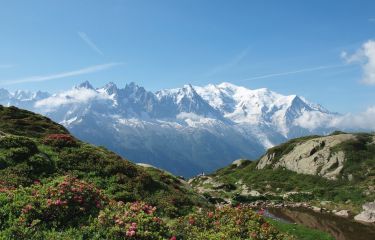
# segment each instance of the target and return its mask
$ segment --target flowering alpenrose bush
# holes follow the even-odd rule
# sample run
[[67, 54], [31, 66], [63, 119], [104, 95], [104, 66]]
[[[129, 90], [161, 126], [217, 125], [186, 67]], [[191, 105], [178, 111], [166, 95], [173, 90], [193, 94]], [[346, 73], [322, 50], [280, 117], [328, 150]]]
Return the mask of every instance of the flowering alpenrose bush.
[[174, 228], [176, 239], [197, 240], [225, 240], [229, 239], [233, 240], [266, 239], [272, 240], [285, 239], [293, 239], [292, 237], [281, 233], [267, 222], [261, 215], [255, 212], [250, 207], [240, 205], [236, 207], [228, 206], [219, 207], [212, 211], [207, 211], [203, 210], [187, 216], [179, 218], [179, 220], [174, 224]]
[[35, 180], [33, 186], [16, 188], [8, 187], [6, 183], [0, 182], [4, 186], [0, 188], [0, 239], [123, 239], [148, 240], [171, 239], [172, 235], [168, 227], [155, 213], [156, 208], [142, 202], [126, 203], [110, 200], [98, 189], [94, 185], [70, 176], [63, 176], [55, 179], [43, 185], [39, 180]]
[[77, 141], [74, 138], [74, 137], [69, 134], [50, 134], [46, 136], [45, 136], [43, 140], [43, 142], [44, 144], [59, 148], [66, 147], [73, 147], [77, 145]]
[[123, 239], [146, 240], [154, 240], [169, 239], [173, 238], [167, 226], [162, 219], [155, 215], [156, 208], [142, 202], [124, 203], [120, 201], [118, 202], [112, 201], [105, 209], [101, 210], [98, 217], [90, 228], [90, 231], [95, 233], [94, 239]]
[[48, 184], [42, 185], [37, 179], [31, 187], [25, 188], [21, 187], [12, 191], [7, 191], [0, 194], [0, 230], [7, 229], [11, 238], [25, 239], [30, 238], [33, 234], [37, 234], [44, 230], [53, 229], [64, 229], [81, 225], [87, 224], [93, 216], [97, 216], [100, 211], [108, 201], [102, 192], [90, 184], [69, 176], [56, 178]]

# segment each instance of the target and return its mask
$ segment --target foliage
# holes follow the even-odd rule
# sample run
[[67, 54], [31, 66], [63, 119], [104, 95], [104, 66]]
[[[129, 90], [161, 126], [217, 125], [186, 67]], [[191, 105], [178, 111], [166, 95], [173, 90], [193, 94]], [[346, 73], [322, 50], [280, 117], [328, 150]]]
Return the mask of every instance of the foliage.
[[[37, 181], [31, 186], [26, 188], [8, 189], [0, 194], [0, 238], [13, 239], [38, 239], [53, 238], [56, 236], [65, 236], [68, 240], [72, 234], [75, 235], [74, 239], [84, 236], [94, 239], [137, 239], [141, 240], [166, 239], [170, 237], [169, 230], [164, 222], [155, 213], [156, 208], [142, 202], [126, 203], [110, 200], [98, 189], [91, 184], [85, 182], [69, 176], [65, 176], [44, 184]], [[80, 232], [75, 231], [79, 225]]]
[[125, 203], [121, 202], [111, 202], [106, 208], [101, 211], [90, 228], [91, 232], [95, 232], [96, 239], [129, 239], [146, 240], [169, 239], [171, 235], [170, 231], [166, 224], [155, 213], [156, 208], [141, 202]]
[[260, 214], [256, 213], [248, 207], [240, 205], [236, 207], [225, 206], [217, 208], [213, 211], [202, 210], [181, 218], [174, 224], [174, 230], [178, 239], [196, 240], [211, 239], [229, 239], [233, 240], [248, 239], [291, 239], [291, 237], [281, 233], [264, 219]]
[[53, 146], [58, 148], [69, 147], [73, 147], [77, 145], [77, 141], [74, 138], [74, 137], [69, 134], [49, 134], [43, 139], [43, 143], [47, 145]]

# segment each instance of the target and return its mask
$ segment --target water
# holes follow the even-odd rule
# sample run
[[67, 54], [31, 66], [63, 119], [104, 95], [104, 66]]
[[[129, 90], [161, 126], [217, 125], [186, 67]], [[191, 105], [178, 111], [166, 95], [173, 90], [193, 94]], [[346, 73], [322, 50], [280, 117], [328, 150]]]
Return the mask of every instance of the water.
[[275, 219], [287, 222], [300, 224], [308, 227], [326, 232], [332, 235], [335, 239], [340, 240], [375, 240], [375, 225], [368, 225], [362, 224], [346, 218], [335, 216], [331, 214], [323, 213], [318, 213], [308, 209], [292, 208], [271, 208], [266, 210], [265, 214]]

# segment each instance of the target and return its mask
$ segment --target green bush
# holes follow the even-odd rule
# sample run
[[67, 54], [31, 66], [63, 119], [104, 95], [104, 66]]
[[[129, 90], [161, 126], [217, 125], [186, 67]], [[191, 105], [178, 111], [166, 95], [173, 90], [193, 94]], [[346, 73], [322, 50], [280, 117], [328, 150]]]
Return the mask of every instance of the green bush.
[[74, 138], [74, 137], [69, 134], [49, 134], [43, 139], [43, 143], [57, 148], [69, 147], [73, 147], [77, 146], [77, 142]]
[[173, 228], [178, 239], [194, 240], [219, 239], [244, 240], [255, 239], [291, 239], [291, 237], [281, 233], [267, 222], [261, 215], [256, 213], [250, 208], [244, 205], [240, 205], [236, 207], [225, 206], [217, 208], [213, 211], [203, 210], [178, 219], [175, 223]]
[[100, 212], [97, 218], [90, 227], [90, 231], [95, 233], [95, 239], [126, 239], [149, 240], [169, 239], [171, 236], [169, 229], [165, 223], [155, 213], [156, 208], [141, 202], [125, 203], [121, 202], [112, 202], [104, 209]]

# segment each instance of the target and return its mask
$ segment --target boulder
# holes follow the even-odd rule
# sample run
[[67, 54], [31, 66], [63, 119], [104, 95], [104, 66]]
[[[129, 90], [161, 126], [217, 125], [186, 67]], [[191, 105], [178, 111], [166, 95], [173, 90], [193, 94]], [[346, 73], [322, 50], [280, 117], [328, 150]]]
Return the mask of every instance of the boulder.
[[346, 159], [343, 151], [331, 151], [332, 148], [343, 142], [350, 140], [355, 139], [355, 135], [351, 134], [341, 134], [339, 135], [320, 137], [315, 138], [290, 145], [291, 150], [280, 157], [275, 154], [275, 152], [270, 151], [261, 158], [257, 165], [257, 169], [262, 169], [268, 166], [275, 168], [284, 168], [299, 173], [313, 175], [318, 175], [330, 179], [337, 179], [344, 165]]
[[334, 213], [334, 214], [341, 217], [349, 217], [349, 210], [343, 210], [339, 211]]
[[320, 207], [312, 206], [312, 210], [316, 212], [321, 212], [322, 210]]
[[362, 206], [363, 210], [362, 212], [354, 217], [355, 220], [357, 221], [369, 223], [375, 223], [375, 201], [373, 202], [366, 203]]

